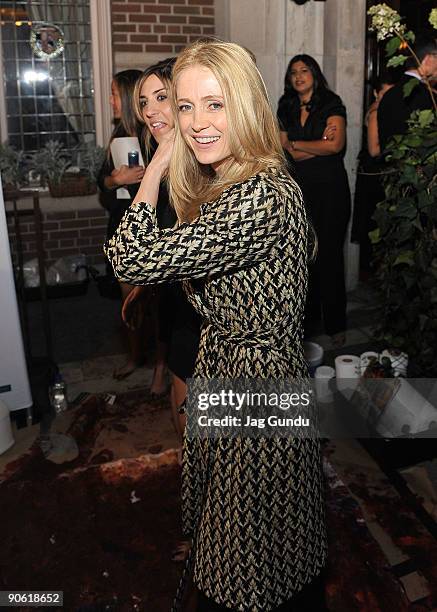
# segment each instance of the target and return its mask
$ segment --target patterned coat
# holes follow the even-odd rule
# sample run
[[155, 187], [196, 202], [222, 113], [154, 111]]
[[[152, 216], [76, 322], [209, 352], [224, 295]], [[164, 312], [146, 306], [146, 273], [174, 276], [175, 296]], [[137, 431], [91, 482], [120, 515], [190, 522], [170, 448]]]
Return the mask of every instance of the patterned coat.
[[[155, 283], [182, 279], [189, 299], [204, 320], [195, 372], [198, 378], [287, 378], [307, 376], [302, 347], [302, 321], [307, 285], [307, 224], [300, 190], [287, 174], [272, 170], [257, 174], [246, 181], [227, 188], [216, 201], [202, 204], [198, 219], [174, 229], [161, 231], [157, 228], [154, 209], [146, 203], [136, 203], [126, 214], [115, 236], [105, 247], [118, 279], [135, 284]], [[241, 612], [267, 612], [290, 598], [319, 573], [326, 560], [326, 548], [319, 445], [317, 440], [292, 438], [221, 438], [215, 441], [185, 438], [184, 449], [182, 494], [184, 531], [194, 538], [194, 582], [210, 599]]]

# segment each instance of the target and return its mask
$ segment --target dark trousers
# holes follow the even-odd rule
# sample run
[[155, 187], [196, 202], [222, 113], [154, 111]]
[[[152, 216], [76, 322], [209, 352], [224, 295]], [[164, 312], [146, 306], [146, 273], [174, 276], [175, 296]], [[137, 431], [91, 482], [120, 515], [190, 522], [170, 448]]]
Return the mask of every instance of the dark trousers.
[[345, 171], [341, 171], [340, 176], [334, 178], [333, 182], [323, 182], [316, 180], [304, 181], [302, 185], [305, 202], [309, 216], [317, 236], [318, 248], [316, 259], [309, 265], [309, 285], [306, 312], [306, 330], [311, 329], [311, 324], [323, 319], [325, 332], [330, 335], [346, 330], [346, 297], [344, 263], [344, 241], [351, 208], [349, 187]]
[[[291, 599], [277, 607], [271, 612], [328, 612], [325, 602], [325, 591], [324, 587], [325, 583], [323, 576], [318, 576]], [[196, 612], [233, 612], [231, 609], [216, 603], [208, 598], [200, 591], [198, 591], [198, 603]]]

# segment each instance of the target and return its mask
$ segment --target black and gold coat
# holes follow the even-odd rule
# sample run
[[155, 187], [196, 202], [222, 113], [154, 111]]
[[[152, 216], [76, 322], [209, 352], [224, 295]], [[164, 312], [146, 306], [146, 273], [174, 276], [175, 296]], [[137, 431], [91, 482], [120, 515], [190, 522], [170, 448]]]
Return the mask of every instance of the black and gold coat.
[[[195, 369], [195, 378], [299, 378], [307, 375], [302, 346], [302, 322], [307, 286], [307, 252], [308, 228], [300, 190], [287, 174], [274, 170], [258, 174], [226, 189], [216, 201], [203, 204], [196, 221], [168, 230], [158, 230], [153, 206], [139, 202], [129, 209], [115, 235], [105, 247], [118, 279], [133, 284], [146, 284], [182, 280], [189, 299], [203, 319], [199, 352]], [[194, 539], [194, 582], [207, 596], [224, 605], [240, 612], [267, 612], [290, 598], [319, 573], [325, 562], [326, 552], [319, 445], [317, 440], [290, 438], [239, 438], [213, 440], [185, 439], [184, 447], [182, 495], [184, 531]]]

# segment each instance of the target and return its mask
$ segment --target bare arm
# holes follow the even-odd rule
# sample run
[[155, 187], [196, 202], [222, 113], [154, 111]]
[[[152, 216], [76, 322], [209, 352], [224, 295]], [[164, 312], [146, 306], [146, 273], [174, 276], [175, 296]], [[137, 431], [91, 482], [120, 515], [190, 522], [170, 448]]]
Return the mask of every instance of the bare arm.
[[113, 170], [111, 174], [105, 177], [103, 182], [106, 189], [110, 190], [112, 189], [116, 189], [121, 186], [126, 185], [135, 184], [141, 181], [145, 170], [143, 166], [137, 166], [129, 168], [128, 166], [123, 165], [119, 168]]
[[368, 151], [371, 157], [376, 157], [381, 154], [381, 150], [379, 140], [378, 127], [377, 112], [378, 104], [375, 102], [369, 109], [366, 119], [367, 129], [367, 141]]
[[345, 119], [340, 116], [330, 116], [327, 121], [327, 129], [332, 132], [332, 136], [329, 138], [323, 138], [319, 140], [303, 141], [294, 141], [292, 144], [293, 151], [301, 152], [319, 156], [326, 156], [335, 154], [341, 152], [345, 146], [346, 132], [346, 128]]
[[295, 161], [302, 161], [314, 157], [314, 155], [298, 151], [292, 148], [292, 143], [288, 140], [288, 136], [286, 132], [281, 131], [280, 136], [281, 144], [284, 149], [288, 151]]
[[163, 139], [160, 143], [155, 153], [144, 174], [142, 181], [135, 198], [133, 204], [140, 202], [148, 202], [151, 206], [156, 207], [159, 191], [161, 181], [167, 173], [173, 148], [174, 138], [174, 130], [171, 130]]

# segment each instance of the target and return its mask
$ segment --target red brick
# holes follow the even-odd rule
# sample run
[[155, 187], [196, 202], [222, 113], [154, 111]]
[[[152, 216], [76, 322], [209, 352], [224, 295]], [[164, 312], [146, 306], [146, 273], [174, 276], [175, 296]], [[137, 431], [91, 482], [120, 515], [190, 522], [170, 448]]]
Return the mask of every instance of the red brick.
[[[167, 30], [167, 26], [163, 25], [157, 25], [157, 24], [153, 26], [153, 31], [157, 33], [165, 33]], [[141, 31], [142, 26], [139, 27], [140, 31]], [[175, 26], [168, 26], [171, 27], [177, 27]]]
[[143, 7], [143, 12], [144, 14], [151, 13], [170, 13], [171, 11], [171, 7], [169, 6], [156, 5], [144, 4]]
[[107, 213], [105, 209], [101, 208], [94, 208], [96, 209], [92, 209], [80, 211], [79, 210], [77, 214], [79, 218], [89, 218], [106, 217]]
[[97, 226], [101, 227], [106, 228], [106, 220], [101, 218], [92, 218], [88, 220], [91, 227], [95, 227]]
[[75, 240], [73, 239], [70, 239], [66, 240], [60, 240], [59, 243], [59, 247], [61, 248], [77, 246], [75, 244]]
[[141, 12], [141, 5], [139, 4], [129, 4], [131, 3], [123, 4], [114, 4], [116, 3], [112, 4], [112, 11], [117, 11], [127, 13], [137, 12]]
[[129, 21], [133, 22], [144, 23], [142, 22], [147, 22], [151, 23], [156, 22], [156, 15], [151, 15], [149, 14], [145, 15], [141, 14], [139, 15], [135, 14], [129, 16]]
[[49, 241], [45, 241], [44, 244], [45, 248], [48, 249], [58, 248], [59, 242], [58, 240], [47, 240]]
[[112, 37], [113, 44], [114, 43], [127, 42], [127, 34], [122, 34], [116, 35], [115, 33]]
[[114, 50], [118, 52], [129, 53], [139, 53], [143, 52], [143, 48], [141, 44], [119, 43], [118, 43], [114, 45]]
[[77, 217], [75, 212], [62, 211], [60, 212], [55, 212], [47, 213], [46, 215], [46, 219], [55, 220], [69, 219], [73, 219]]
[[59, 231], [51, 232], [49, 236], [49, 240], [58, 239], [75, 238], [77, 235], [77, 231], [71, 230], [67, 230], [63, 231]]
[[168, 26], [168, 33], [173, 34], [180, 34], [181, 32], [181, 26], [177, 25], [172, 25]]
[[[95, 237], [89, 237], [90, 243], [90, 245], [98, 246], [102, 244], [102, 237], [93, 236]], [[104, 238], [106, 239], [106, 234]]]
[[[131, 24], [133, 25], [118, 25], [116, 29], [118, 33], [123, 32], [135, 32], [136, 30], [135, 25]], [[133, 17], [135, 16], [130, 16]]]
[[214, 0], [188, 0], [188, 4], [191, 5], [201, 5], [199, 6], [208, 5], [212, 5], [214, 4]]
[[[144, 24], [138, 26], [138, 31], [141, 32], [151, 32], [152, 27], [153, 26]], [[154, 29], [155, 33], [157, 31], [155, 25]]]
[[202, 29], [202, 33], [205, 35], [215, 35], [215, 28], [213, 27], [203, 27]]
[[159, 3], [162, 4], [172, 4], [170, 5], [179, 4], [185, 4], [185, 0], [159, 0]]
[[189, 23], [194, 24], [204, 24], [213, 25], [214, 23], [214, 18], [212, 17], [192, 16], [189, 16]]
[[161, 37], [161, 41], [167, 43], [179, 43], [179, 44], [183, 43], [187, 43], [188, 39], [188, 37], [184, 35], [164, 35]]
[[90, 224], [89, 223], [88, 219], [80, 219], [76, 220], [68, 221], [63, 221], [61, 229], [68, 228], [81, 228], [86, 227]]
[[50, 257], [56, 260], [62, 257], [63, 257], [74, 254], [78, 254], [79, 252], [77, 248], [78, 247], [71, 247], [69, 248], [53, 250], [50, 251]]
[[175, 6], [173, 10], [175, 14], [200, 14], [200, 9], [199, 7], [189, 6]]
[[78, 246], [86, 246], [90, 245], [91, 239], [92, 238], [77, 238], [77, 242]]
[[169, 15], [161, 15], [160, 18], [160, 22], [163, 23], [181, 23], [185, 24], [187, 22], [187, 18], [184, 16], [179, 15], [177, 16], [173, 15], [167, 16]]
[[116, 14], [118, 13], [112, 13], [112, 24], [119, 22], [125, 22], [127, 18], [127, 15], [122, 13]]
[[130, 42], [158, 42], [158, 36], [153, 34], [134, 34], [130, 35]]
[[156, 52], [171, 53], [173, 50], [171, 45], [158, 44], [154, 45], [150, 45], [146, 45], [145, 50], [147, 52]]
[[192, 34], [201, 34], [201, 26], [183, 26], [183, 33]]
[[205, 15], [214, 15], [214, 8], [208, 7], [203, 7], [202, 10], [202, 14]]
[[96, 236], [101, 237], [105, 236], [106, 228], [88, 228], [90, 229], [86, 229], [80, 230], [80, 237], [89, 237]]

